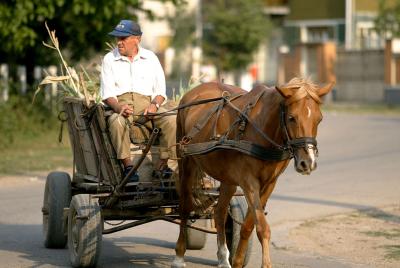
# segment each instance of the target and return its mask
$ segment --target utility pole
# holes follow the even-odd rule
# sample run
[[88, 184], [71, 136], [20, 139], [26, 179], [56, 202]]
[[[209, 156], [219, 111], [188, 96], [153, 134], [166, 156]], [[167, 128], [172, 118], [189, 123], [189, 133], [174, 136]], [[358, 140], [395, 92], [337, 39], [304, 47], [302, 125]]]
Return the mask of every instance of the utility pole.
[[352, 0], [346, 0], [345, 11], [345, 46], [346, 50], [354, 49], [353, 48], [353, 32], [354, 28], [353, 25], [354, 19], [353, 21], [354, 7], [354, 1]]

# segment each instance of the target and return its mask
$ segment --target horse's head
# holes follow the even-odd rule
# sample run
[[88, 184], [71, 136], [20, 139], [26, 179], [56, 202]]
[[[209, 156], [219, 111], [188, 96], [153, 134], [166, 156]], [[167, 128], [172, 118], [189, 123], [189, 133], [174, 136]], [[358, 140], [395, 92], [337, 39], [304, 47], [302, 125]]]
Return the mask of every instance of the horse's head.
[[317, 168], [316, 159], [318, 152], [316, 138], [318, 125], [322, 119], [322, 115], [319, 107], [322, 102], [320, 98], [328, 93], [332, 88], [335, 83], [331, 83], [321, 88], [309, 81], [299, 78], [294, 78], [287, 84], [281, 87], [276, 87], [277, 91], [285, 98], [281, 105], [281, 125], [283, 128], [288, 147], [293, 151], [295, 162], [295, 168], [299, 173], [308, 175]]

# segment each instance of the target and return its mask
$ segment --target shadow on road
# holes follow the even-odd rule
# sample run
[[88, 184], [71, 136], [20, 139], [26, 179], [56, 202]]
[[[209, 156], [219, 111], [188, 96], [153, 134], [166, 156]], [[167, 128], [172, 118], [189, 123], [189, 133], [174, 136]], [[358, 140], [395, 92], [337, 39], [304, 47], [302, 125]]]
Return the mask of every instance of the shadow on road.
[[[48, 249], [44, 247], [42, 235], [42, 229], [41, 225], [12, 225], [0, 223], [0, 267], [15, 267], [16, 263], [21, 267], [41, 267], [44, 265], [58, 267], [70, 267], [69, 256], [68, 249]], [[115, 238], [111, 237], [103, 236], [102, 249], [98, 267], [170, 267], [172, 261], [175, 255], [174, 247], [175, 243], [158, 239], [132, 236]], [[185, 259], [189, 264], [198, 264], [201, 266], [216, 266], [217, 262], [208, 259], [190, 256], [186, 256]], [[3, 251], [8, 252], [6, 259], [1, 257]], [[15, 258], [10, 257], [10, 251]]]

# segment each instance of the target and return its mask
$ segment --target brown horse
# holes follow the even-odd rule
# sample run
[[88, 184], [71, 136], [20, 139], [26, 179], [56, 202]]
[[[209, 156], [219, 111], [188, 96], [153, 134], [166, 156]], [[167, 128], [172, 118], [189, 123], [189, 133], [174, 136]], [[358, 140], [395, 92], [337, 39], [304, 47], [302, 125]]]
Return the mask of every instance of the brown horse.
[[[266, 156], [271, 152], [282, 152], [282, 159], [272, 160], [260, 155], [233, 149], [220, 148], [203, 154], [186, 155], [179, 160], [180, 192], [180, 212], [181, 220], [179, 237], [176, 246], [176, 255], [172, 267], [184, 267], [184, 254], [186, 250], [185, 237], [186, 224], [190, 213], [194, 208], [192, 193], [195, 180], [204, 172], [221, 182], [218, 203], [215, 209], [215, 223], [217, 231], [218, 255], [218, 267], [231, 267], [229, 260], [229, 252], [226, 245], [225, 224], [229, 203], [238, 185], [242, 188], [249, 208], [240, 232], [240, 241], [233, 260], [233, 267], [242, 267], [249, 239], [255, 224], [257, 235], [262, 247], [262, 267], [271, 267], [269, 252], [270, 229], [264, 214], [265, 205], [273, 190], [278, 177], [286, 168], [292, 156], [295, 160], [295, 170], [303, 174], [308, 174], [316, 168], [317, 149], [316, 144], [317, 127], [322, 118], [320, 108], [321, 98], [331, 90], [333, 83], [321, 88], [309, 81], [296, 77], [282, 87], [270, 88], [260, 85], [245, 95], [244, 89], [213, 82], [200, 85], [183, 96], [180, 105], [223, 96], [227, 96], [225, 105], [218, 111], [215, 101], [179, 110], [177, 117], [177, 141], [192, 144], [208, 142], [223, 137], [230, 141], [237, 137], [258, 147]], [[193, 132], [194, 126], [203, 118], [204, 123], [199, 130]], [[195, 133], [192, 138], [187, 136], [191, 133]], [[213, 114], [209, 112], [213, 109], [217, 111]]]

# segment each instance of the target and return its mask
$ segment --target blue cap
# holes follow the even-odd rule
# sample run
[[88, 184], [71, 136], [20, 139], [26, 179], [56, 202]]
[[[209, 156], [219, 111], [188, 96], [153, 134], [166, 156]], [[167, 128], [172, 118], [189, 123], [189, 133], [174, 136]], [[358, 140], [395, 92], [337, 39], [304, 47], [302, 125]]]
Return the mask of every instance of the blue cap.
[[125, 37], [133, 35], [138, 36], [142, 35], [142, 32], [139, 25], [135, 22], [131, 20], [121, 20], [119, 24], [116, 26], [112, 32], [108, 33], [109, 35], [117, 37]]

